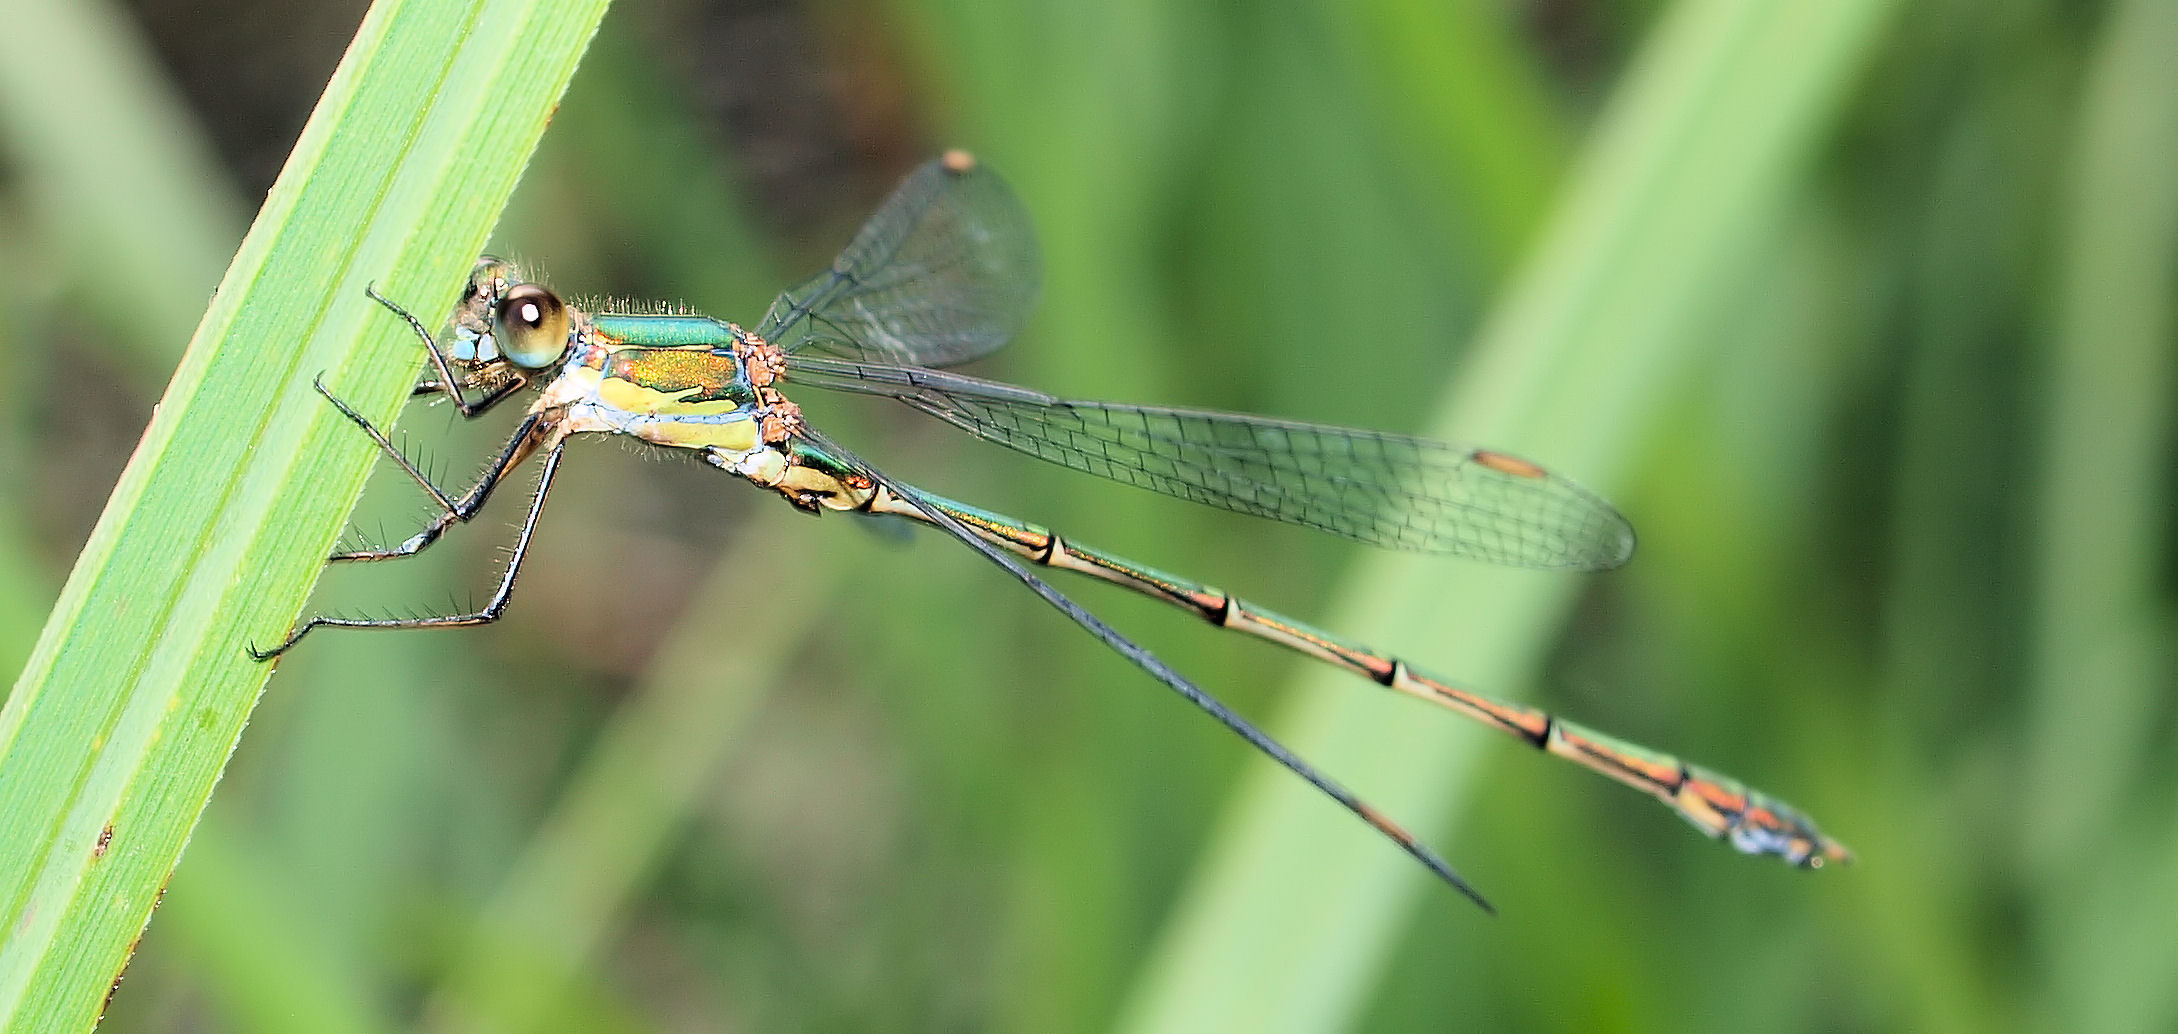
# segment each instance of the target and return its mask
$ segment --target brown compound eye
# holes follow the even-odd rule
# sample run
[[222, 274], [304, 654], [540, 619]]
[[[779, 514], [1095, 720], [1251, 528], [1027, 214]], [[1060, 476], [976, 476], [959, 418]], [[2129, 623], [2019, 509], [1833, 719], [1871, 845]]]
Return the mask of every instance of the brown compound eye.
[[542, 369], [559, 361], [568, 348], [568, 315], [564, 303], [550, 290], [535, 284], [521, 284], [509, 289], [499, 303], [494, 321], [500, 351], [508, 360], [525, 369]]

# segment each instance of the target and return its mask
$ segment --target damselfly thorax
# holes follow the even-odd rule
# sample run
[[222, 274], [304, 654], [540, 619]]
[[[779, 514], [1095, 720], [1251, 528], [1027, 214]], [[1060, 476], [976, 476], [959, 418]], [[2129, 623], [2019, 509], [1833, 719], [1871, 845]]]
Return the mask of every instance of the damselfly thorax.
[[568, 434], [620, 434], [660, 446], [698, 451], [705, 462], [779, 493], [801, 509], [865, 510], [877, 488], [871, 479], [792, 444], [803, 429], [800, 409], [779, 390], [787, 365], [786, 352], [732, 323], [694, 314], [588, 313], [568, 305], [505, 260], [487, 256], [478, 262], [449, 329], [455, 345], [446, 355], [462, 382], [472, 387], [496, 386], [533, 375], [527, 367], [542, 366], [553, 374], [528, 412], [538, 423], [538, 448], [548, 448]]

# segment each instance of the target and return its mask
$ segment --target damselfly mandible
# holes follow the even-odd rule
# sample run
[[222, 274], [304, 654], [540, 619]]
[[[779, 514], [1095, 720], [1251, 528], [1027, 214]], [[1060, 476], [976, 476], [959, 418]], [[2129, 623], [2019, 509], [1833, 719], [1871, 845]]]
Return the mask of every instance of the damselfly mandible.
[[1526, 567], [1593, 570], [1622, 565], [1634, 546], [1630, 525], [1604, 501], [1568, 480], [1507, 454], [1412, 437], [1215, 412], [1077, 401], [937, 369], [983, 356], [1003, 346], [1023, 323], [1039, 289], [1040, 259], [1026, 212], [1001, 179], [956, 150], [914, 171], [827, 270], [781, 295], [754, 331], [698, 314], [582, 312], [501, 260], [480, 260], [443, 341], [396, 303], [371, 295], [408, 323], [428, 351], [432, 372], [415, 391], [446, 396], [465, 418], [479, 415], [534, 382], [543, 388], [506, 445], [470, 490], [455, 496], [423, 474], [371, 422], [320, 385], [320, 390], [433, 498], [440, 513], [419, 532], [393, 548], [335, 554], [333, 561], [371, 561], [413, 555], [477, 513], [507, 474], [541, 451], [543, 469], [500, 584], [486, 606], [472, 613], [404, 619], [308, 618], [259, 659], [282, 654], [315, 628], [423, 628], [487, 624], [503, 614], [570, 435], [624, 434], [661, 447], [685, 449], [810, 511], [837, 510], [904, 517], [936, 527], [983, 554], [1087, 631], [1355, 814], [1485, 909], [1488, 902], [1427, 846], [1184, 677], [1043, 581], [1023, 563], [1082, 572], [1354, 671], [1392, 689], [1439, 704], [1659, 798], [1702, 831], [1750, 854], [1770, 854], [1810, 869], [1851, 855], [1794, 808], [1726, 777], [1443, 680], [1392, 658], [1205, 586], [899, 482], [809, 427], [781, 387], [789, 382], [894, 398], [979, 437], [1088, 473], [1219, 507], [1321, 529], [1363, 542]]

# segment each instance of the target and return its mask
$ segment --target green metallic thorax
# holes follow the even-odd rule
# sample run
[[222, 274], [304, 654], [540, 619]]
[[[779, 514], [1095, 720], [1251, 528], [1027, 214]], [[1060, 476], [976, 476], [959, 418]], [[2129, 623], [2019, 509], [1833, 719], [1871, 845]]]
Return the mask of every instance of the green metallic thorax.
[[780, 351], [728, 323], [695, 314], [598, 314], [576, 328], [575, 345], [538, 407], [563, 407], [568, 430], [627, 434], [657, 445], [698, 450], [709, 463], [778, 492], [804, 510], [863, 508], [874, 487], [863, 477], [796, 437], [801, 428], [799, 409], [775, 387], [785, 363]]
[[744, 340], [747, 336], [732, 324], [706, 316], [691, 314], [645, 314], [600, 313], [589, 316], [593, 327], [603, 336], [633, 345], [656, 348], [672, 348], [704, 345], [724, 348]]

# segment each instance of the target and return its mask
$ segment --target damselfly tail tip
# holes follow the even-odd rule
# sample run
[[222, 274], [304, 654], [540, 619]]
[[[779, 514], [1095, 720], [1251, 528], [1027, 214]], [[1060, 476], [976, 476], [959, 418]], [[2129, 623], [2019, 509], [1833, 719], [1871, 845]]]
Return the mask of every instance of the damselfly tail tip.
[[[1753, 791], [1737, 790], [1737, 796], [1746, 803], [1734, 812], [1716, 816], [1715, 825], [1685, 810], [1681, 812], [1698, 826], [1729, 841], [1735, 849], [1747, 854], [1775, 856], [1801, 869], [1816, 870], [1831, 864], [1848, 864], [1855, 860], [1853, 852], [1821, 831], [1810, 818], [1788, 805]], [[1721, 778], [1690, 767], [1690, 771], [1701, 774], [1701, 778], [1712, 787], [1721, 786]]]
[[1804, 866], [1811, 869], [1819, 869], [1829, 864], [1853, 864], [1857, 859], [1852, 851], [1836, 841], [1825, 838], [1815, 852], [1811, 853]]

